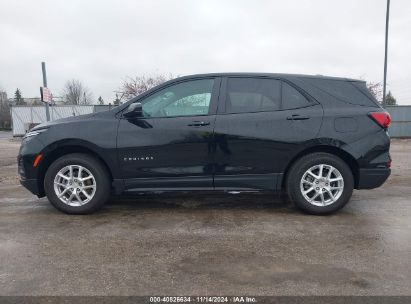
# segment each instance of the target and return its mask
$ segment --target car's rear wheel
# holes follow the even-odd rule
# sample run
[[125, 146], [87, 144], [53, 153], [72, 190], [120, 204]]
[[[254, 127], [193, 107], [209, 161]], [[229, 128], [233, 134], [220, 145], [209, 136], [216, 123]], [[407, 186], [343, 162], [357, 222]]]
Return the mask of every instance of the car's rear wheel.
[[309, 154], [296, 161], [290, 169], [287, 178], [286, 185], [289, 196], [296, 206], [305, 212], [312, 214], [326, 214], [334, 212], [342, 208], [349, 200], [352, 194], [354, 185], [353, 175], [349, 166], [340, 158], [331, 154], [322, 152]]
[[85, 214], [94, 212], [100, 209], [108, 199], [110, 194], [110, 181], [109, 176], [103, 164], [98, 160], [89, 155], [85, 154], [75, 153], [62, 156], [51, 164], [46, 173], [44, 182], [46, 194], [51, 204], [60, 211], [71, 214]]

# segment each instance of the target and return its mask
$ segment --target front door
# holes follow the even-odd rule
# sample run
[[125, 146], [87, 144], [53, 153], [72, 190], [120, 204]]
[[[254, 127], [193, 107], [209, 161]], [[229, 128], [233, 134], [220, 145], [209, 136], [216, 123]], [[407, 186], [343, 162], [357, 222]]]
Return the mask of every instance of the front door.
[[118, 131], [118, 158], [126, 189], [136, 188], [143, 189], [153, 188], [172, 189], [190, 188], [213, 189], [213, 162], [212, 145], [216, 106], [220, 82], [220, 78], [202, 78], [182, 81], [170, 84], [156, 91], [148, 97], [137, 101], [142, 103], [143, 116], [136, 118], [121, 118]]

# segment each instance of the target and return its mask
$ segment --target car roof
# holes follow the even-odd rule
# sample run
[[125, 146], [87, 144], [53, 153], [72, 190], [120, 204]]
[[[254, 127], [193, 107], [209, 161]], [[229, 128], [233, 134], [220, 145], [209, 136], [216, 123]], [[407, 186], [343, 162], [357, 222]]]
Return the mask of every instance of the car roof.
[[343, 81], [362, 82], [366, 82], [363, 80], [354, 79], [339, 77], [335, 77], [320, 75], [291, 74], [283, 73], [269, 73], [247, 72], [222, 72], [218, 73], [210, 73], [196, 74], [186, 75], [174, 78], [167, 81], [158, 86], [154, 87], [135, 97], [129, 100], [118, 107], [119, 112], [126, 108], [129, 104], [134, 102], [139, 99], [150, 94], [154, 91], [158, 89], [159, 86], [171, 85], [180, 81], [193, 79], [197, 78], [214, 77], [222, 77], [226, 76], [239, 77], [268, 77], [277, 78], [290, 79], [294, 78], [294, 80], [307, 78], [312, 79], [337, 80]]
[[187, 75], [175, 78], [176, 79], [181, 79], [201, 77], [211, 77], [238, 76], [243, 77], [247, 76], [256, 77], [268, 77], [289, 78], [309, 78], [320, 79], [333, 80], [354, 81], [358, 81], [363, 82], [364, 80], [355, 79], [342, 77], [338, 77], [319, 75], [294, 74], [280, 73], [269, 73], [247, 72], [226, 72], [222, 73], [213, 73], [197, 74]]

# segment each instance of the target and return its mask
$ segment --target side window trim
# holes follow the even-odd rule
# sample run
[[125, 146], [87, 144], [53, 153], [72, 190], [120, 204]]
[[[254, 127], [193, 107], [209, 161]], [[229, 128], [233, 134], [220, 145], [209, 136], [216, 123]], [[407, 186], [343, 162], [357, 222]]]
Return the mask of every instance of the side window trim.
[[217, 114], [229, 114], [227, 113], [226, 112], [226, 103], [227, 85], [227, 81], [228, 77], [224, 76], [221, 80], [221, 87], [218, 100], [218, 109]]
[[315, 105], [315, 104], [319, 104], [317, 100], [316, 100], [304, 90], [297, 85], [290, 81], [286, 79], [280, 79], [281, 81], [286, 83], [295, 89], [305, 97], [309, 103], [307, 106], [301, 108], [309, 107]]
[[214, 84], [212, 92], [212, 96], [211, 96], [209, 109], [208, 116], [215, 115], [217, 112], [219, 104], [218, 102], [221, 94], [221, 77], [212, 77], [214, 80]]
[[170, 83], [166, 85], [161, 85], [155, 90], [151, 92], [147, 95], [144, 95], [140, 98], [129, 104], [120, 111], [120, 119], [124, 119], [123, 112], [125, 112], [130, 105], [136, 102], [141, 102], [146, 99], [162, 90], [172, 86], [187, 82], [198, 80], [209, 79], [213, 79], [214, 81], [210, 102], [208, 114], [195, 115], [191, 116], [184, 115], [165, 117], [142, 117], [142, 119], [166, 119], [182, 117], [202, 117], [206, 116], [215, 115], [217, 111], [218, 105], [218, 98], [220, 94], [221, 77], [196, 77], [194, 78], [184, 79]]

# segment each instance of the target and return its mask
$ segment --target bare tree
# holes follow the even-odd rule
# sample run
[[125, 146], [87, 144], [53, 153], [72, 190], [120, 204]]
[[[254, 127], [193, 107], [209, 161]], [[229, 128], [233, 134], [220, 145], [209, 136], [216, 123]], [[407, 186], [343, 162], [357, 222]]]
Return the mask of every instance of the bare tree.
[[63, 99], [66, 104], [79, 105], [83, 105], [92, 104], [93, 102], [93, 98], [92, 94], [87, 87], [83, 85], [81, 81], [74, 79], [67, 81], [64, 87], [63, 92]]
[[6, 92], [0, 88], [0, 129], [10, 129], [11, 127], [11, 122], [10, 107], [9, 100], [8, 100]]
[[370, 82], [368, 84], [367, 82], [367, 87], [370, 92], [377, 100], [381, 102], [382, 101], [383, 91], [381, 82], [375, 82], [377, 83]]
[[132, 98], [162, 83], [174, 78], [172, 74], [166, 75], [145, 75], [133, 77], [127, 77], [123, 81], [121, 86], [118, 90], [114, 91], [119, 94], [120, 100], [127, 100]]
[[119, 95], [120, 94], [116, 93], [116, 97], [114, 101], [113, 102], [114, 106], [116, 106], [120, 105], [120, 100]]

